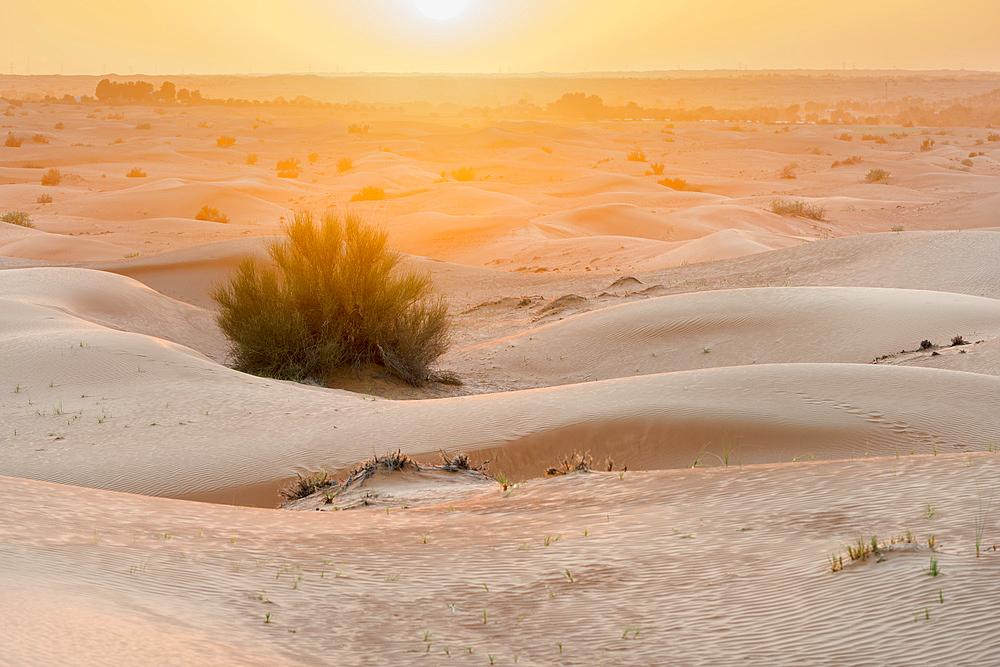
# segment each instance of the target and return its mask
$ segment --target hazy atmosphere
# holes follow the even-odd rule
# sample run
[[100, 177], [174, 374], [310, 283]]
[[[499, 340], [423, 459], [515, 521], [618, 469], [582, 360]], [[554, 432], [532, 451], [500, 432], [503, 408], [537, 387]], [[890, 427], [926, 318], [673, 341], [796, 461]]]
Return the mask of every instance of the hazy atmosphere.
[[1000, 63], [997, 3], [848, 3], [436, 0], [71, 3], [6, 3], [0, 95], [0, 664], [584, 665], [855, 664], [1000, 664], [995, 611], [1000, 588]]

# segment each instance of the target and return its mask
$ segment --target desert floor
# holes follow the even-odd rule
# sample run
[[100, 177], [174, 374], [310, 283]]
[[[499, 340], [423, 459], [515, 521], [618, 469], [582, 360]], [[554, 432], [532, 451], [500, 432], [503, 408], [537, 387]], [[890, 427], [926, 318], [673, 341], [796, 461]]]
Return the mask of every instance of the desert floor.
[[[1000, 661], [995, 622], [998, 594], [1000, 457], [1000, 148], [986, 129], [638, 122], [552, 123], [275, 108], [28, 105], [0, 117], [23, 144], [0, 148], [0, 212], [26, 211], [36, 228], [0, 223], [0, 663], [318, 663], [535, 664], [914, 663], [980, 664]], [[374, 371], [330, 379], [335, 389], [252, 377], [231, 369], [208, 294], [246, 254], [262, 252], [295, 208], [349, 207], [386, 226], [409, 265], [429, 271], [454, 315], [453, 345], [437, 366], [460, 375], [465, 384], [402, 388]], [[398, 450], [426, 463], [461, 452], [518, 483], [508, 488], [478, 475], [429, 470], [376, 476], [350, 511], [276, 511], [279, 487], [321, 467], [341, 475], [367, 458]], [[593, 456], [596, 470], [546, 478], [545, 470], [576, 451]], [[823, 207], [822, 220], [772, 213], [775, 199]], [[874, 538], [879, 553], [852, 563], [845, 546]], [[277, 178], [275, 164], [290, 157], [301, 161], [299, 178]], [[228, 216], [226, 224], [194, 219], [206, 204]], [[368, 185], [384, 189], [383, 201], [350, 202]], [[864, 182], [874, 167], [889, 171], [887, 183]], [[63, 173], [58, 185], [40, 184], [51, 166]], [[665, 187], [662, 178], [681, 178], [691, 189]], [[313, 498], [312, 509], [345, 509]]]

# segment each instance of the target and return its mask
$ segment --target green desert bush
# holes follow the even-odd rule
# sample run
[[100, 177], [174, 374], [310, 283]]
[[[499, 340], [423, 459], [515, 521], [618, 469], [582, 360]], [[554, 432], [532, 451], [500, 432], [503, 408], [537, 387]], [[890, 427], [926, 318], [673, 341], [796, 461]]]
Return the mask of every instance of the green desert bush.
[[23, 211], [11, 211], [0, 216], [0, 221], [25, 227], [34, 228], [35, 226], [31, 220], [30, 215]]
[[237, 142], [235, 137], [223, 135], [217, 138], [216, 142], [218, 148], [227, 148], [231, 147]]
[[195, 220], [216, 222], [225, 224], [229, 222], [228, 217], [215, 208], [204, 205], [195, 216]]
[[890, 174], [887, 170], [880, 168], [873, 168], [865, 175], [865, 182], [870, 184], [873, 183], [887, 183]]
[[799, 200], [788, 200], [774, 199], [770, 204], [770, 208], [771, 212], [780, 215], [805, 217], [816, 220], [823, 220], [825, 217], [825, 208], [819, 205], [813, 204]]
[[419, 386], [428, 379], [430, 364], [447, 350], [449, 324], [445, 302], [432, 296], [429, 277], [400, 268], [401, 256], [388, 249], [385, 229], [364, 222], [358, 214], [327, 211], [318, 223], [311, 211], [299, 210], [284, 228], [285, 238], [272, 242], [268, 249], [272, 264], [253, 257], [245, 260], [225, 285], [213, 288], [212, 296], [219, 306], [219, 326], [230, 341], [236, 368], [254, 374], [292, 380], [323, 378], [341, 367], [358, 368], [365, 364], [380, 365], [405, 382]]
[[41, 178], [41, 184], [46, 186], [49, 185], [57, 185], [61, 182], [62, 174], [58, 168], [52, 167], [43, 174]]
[[359, 192], [352, 196], [351, 202], [362, 201], [373, 201], [384, 200], [386, 196], [383, 188], [376, 186], [366, 186]]

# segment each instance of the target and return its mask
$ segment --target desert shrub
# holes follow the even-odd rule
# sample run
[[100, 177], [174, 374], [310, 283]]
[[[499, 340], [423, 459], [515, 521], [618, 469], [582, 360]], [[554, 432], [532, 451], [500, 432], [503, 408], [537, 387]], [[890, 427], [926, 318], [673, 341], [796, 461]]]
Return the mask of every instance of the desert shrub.
[[873, 168], [865, 175], [865, 183], [887, 183], [890, 174], [887, 170], [880, 168]]
[[21, 147], [22, 139], [13, 133], [9, 131], [5, 141], [5, 147]]
[[927, 151], [931, 150], [934, 145], [935, 141], [932, 139], [924, 139], [920, 147], [920, 151]]
[[246, 163], [249, 165], [254, 165], [258, 161], [258, 157], [256, 153], [249, 153], [246, 158]]
[[351, 123], [348, 127], [348, 134], [366, 134], [370, 131], [370, 126], [366, 123]]
[[971, 167], [975, 165], [974, 164], [973, 160], [966, 158], [961, 161], [961, 164], [967, 167]]
[[791, 163], [782, 168], [779, 176], [783, 179], [795, 179], [796, 177], [795, 171], [799, 166], [795, 163]]
[[107, 120], [124, 120], [125, 116], [123, 112], [109, 112], [106, 117]]
[[319, 154], [314, 151], [309, 153], [308, 157], [309, 163], [313, 163], [317, 162], [319, 158]]
[[219, 326], [232, 344], [231, 352], [237, 369], [255, 374], [286, 379], [322, 378], [342, 366], [381, 365], [401, 380], [417, 386], [427, 381], [430, 364], [447, 350], [448, 320], [444, 301], [432, 297], [429, 277], [400, 269], [400, 254], [388, 250], [385, 230], [366, 223], [354, 212], [342, 216], [331, 209], [318, 224], [310, 211], [298, 211], [283, 230], [286, 238], [272, 242], [268, 249], [274, 267], [254, 258], [245, 259], [226, 284], [213, 289], [212, 296], [219, 306]]
[[642, 162], [646, 162], [646, 156], [644, 152], [638, 149], [631, 149], [626, 156], [628, 161]]
[[795, 216], [799, 216], [822, 221], [825, 217], [825, 208], [819, 205], [806, 202], [799, 200], [784, 200], [776, 199], [771, 201], [770, 206], [770, 211], [778, 215]]
[[63, 130], [65, 127], [63, 123], [61, 122], [57, 122], [54, 127], [54, 129], [59, 130]]
[[362, 201], [373, 201], [384, 200], [386, 196], [383, 188], [376, 186], [366, 186], [351, 198], [351, 202]]
[[199, 122], [198, 127], [204, 129], [208, 129], [213, 127], [213, 125], [207, 121], [203, 120]]
[[462, 167], [451, 172], [452, 177], [457, 181], [471, 181], [475, 179], [475, 170], [469, 167]]
[[835, 168], [842, 165], [850, 165], [862, 162], [862, 156], [851, 156], [842, 160], [838, 160], [833, 162], [832, 167]]
[[49, 140], [45, 135], [40, 133], [35, 133], [32, 138], [35, 143], [45, 144], [49, 144]]
[[227, 148], [231, 147], [237, 142], [235, 137], [223, 135], [216, 139], [217, 147], [222, 148]]
[[649, 163], [650, 169], [647, 175], [655, 175], [659, 176], [663, 174], [665, 166], [663, 163]]
[[347, 157], [343, 157], [338, 160], [337, 165], [338, 172], [345, 172], [349, 170], [353, 167], [353, 160]]
[[296, 158], [288, 158], [278, 161], [276, 165], [277, 175], [280, 178], [297, 178], [300, 172], [300, 160]]
[[61, 182], [62, 174], [58, 168], [52, 167], [43, 174], [41, 178], [41, 184], [46, 186], [51, 185], [57, 185]]
[[29, 214], [23, 211], [11, 211], [0, 216], [0, 221], [7, 223], [25, 227], [34, 228], [35, 226], [32, 221]]
[[40, 169], [44, 167], [40, 164], [32, 161], [30, 161], [23, 164], [22, 167], [28, 169]]
[[853, 140], [853, 136], [851, 134], [847, 133], [843, 133], [836, 137], [840, 140], [849, 142]]
[[36, 203], [43, 204], [53, 203], [53, 198], [50, 194], [46, 194], [42, 194], [37, 197]]
[[150, 130], [151, 128], [151, 124], [147, 122], [141, 122], [136, 125], [136, 129], [141, 130]]
[[140, 167], [134, 167], [127, 172], [126, 176], [133, 178], [141, 178], [147, 176], [146, 172]]
[[987, 140], [991, 142], [1000, 142], [1000, 134], [995, 133], [991, 133], [987, 136]]
[[697, 191], [697, 188], [687, 183], [685, 179], [679, 178], [668, 178], [670, 177], [658, 180], [658, 184], [678, 191]]
[[204, 205], [195, 216], [195, 220], [216, 222], [225, 224], [229, 222], [228, 217], [220, 212], [218, 209]]
[[974, 151], [969, 153], [968, 158], [972, 158], [980, 156], [984, 156], [986, 154], [982, 151]]

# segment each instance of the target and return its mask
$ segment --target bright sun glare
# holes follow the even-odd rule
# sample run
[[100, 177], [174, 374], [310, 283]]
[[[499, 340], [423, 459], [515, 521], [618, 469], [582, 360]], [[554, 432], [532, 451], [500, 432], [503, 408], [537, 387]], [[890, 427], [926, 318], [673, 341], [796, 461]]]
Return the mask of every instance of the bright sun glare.
[[414, 0], [416, 6], [421, 13], [430, 18], [438, 20], [446, 20], [454, 18], [464, 11], [468, 4], [468, 0]]

